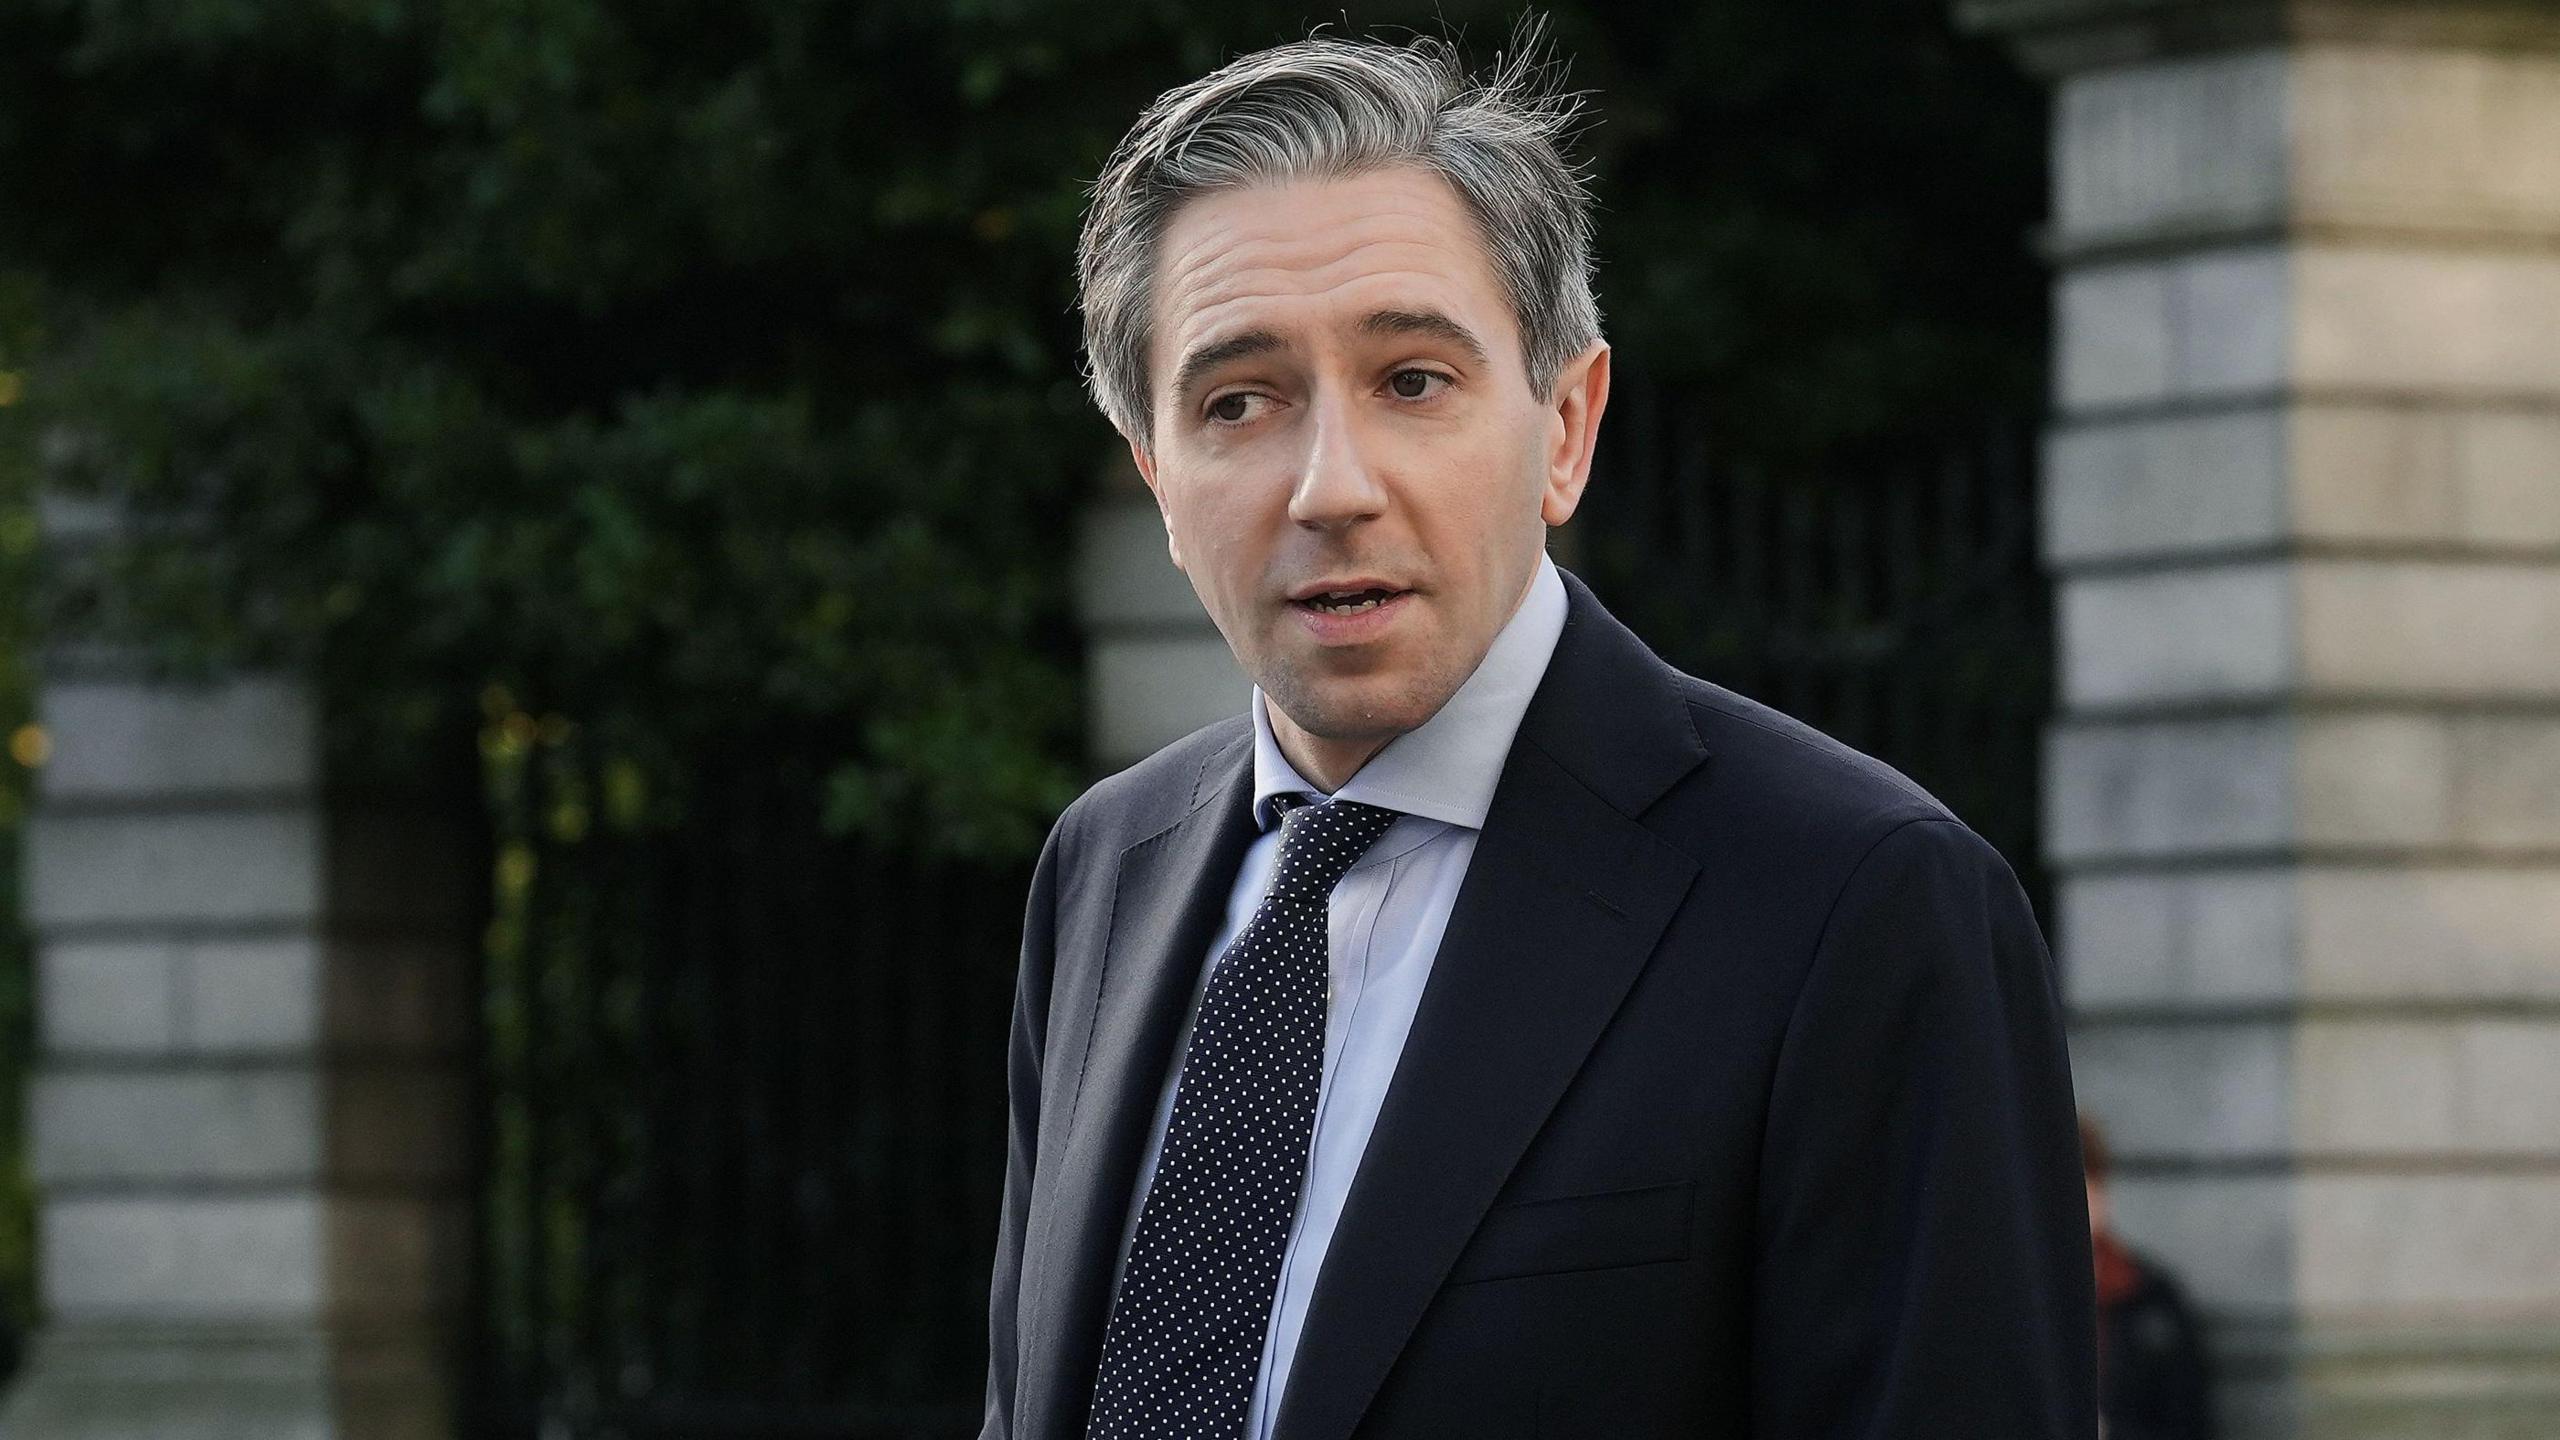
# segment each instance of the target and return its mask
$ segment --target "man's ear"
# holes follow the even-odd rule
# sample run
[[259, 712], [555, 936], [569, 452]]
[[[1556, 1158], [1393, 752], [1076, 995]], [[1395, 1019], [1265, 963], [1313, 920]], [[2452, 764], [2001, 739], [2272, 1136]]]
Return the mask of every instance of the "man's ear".
[[1168, 555], [1178, 570], [1184, 569], [1184, 563], [1175, 538], [1164, 495], [1158, 481], [1153, 457], [1145, 446], [1133, 439], [1128, 441], [1133, 460], [1140, 475], [1158, 506], [1160, 519], [1165, 525]]
[[1588, 480], [1600, 422], [1608, 400], [1610, 384], [1610, 350], [1605, 341], [1597, 341], [1563, 367], [1557, 377], [1552, 394], [1545, 481], [1541, 501], [1542, 519], [1551, 528], [1564, 524], [1575, 513]]

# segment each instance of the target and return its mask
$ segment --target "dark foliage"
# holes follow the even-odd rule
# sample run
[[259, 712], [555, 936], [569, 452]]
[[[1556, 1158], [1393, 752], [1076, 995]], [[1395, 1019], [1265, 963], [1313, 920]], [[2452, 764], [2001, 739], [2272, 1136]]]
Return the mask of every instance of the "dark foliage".
[[[1089, 6], [1030, 0], [894, 5], [765, 0], [709, 8], [654, 0], [12, 0], [0, 9], [0, 267], [29, 317], [0, 366], [24, 380], [10, 443], [45, 453], [56, 484], [120, 496], [138, 536], [59, 584], [49, 624], [105, 631], [177, 664], [284, 662], [322, 677], [349, 763], [394, 774], [477, 718], [477, 702], [578, 723], [669, 785], [690, 745], [775, 724], [831, 733], [829, 812], [836, 825], [955, 854], [1019, 855], [1075, 785], [1078, 727], [1065, 577], [1075, 499], [1116, 444], [1078, 388], [1068, 254], [1084, 181], [1142, 102], [1169, 83], [1327, 17], [1273, 4]], [[2037, 199], [2035, 99], [1992, 55], [1950, 37], [1938, 6], [1868, 0], [1826, 8], [1730, 3], [1561, 11], [1555, 30], [1601, 120], [1585, 134], [1605, 205], [1603, 297], [1621, 353], [1696, 392], [1727, 455], [1791, 465], [1905, 445], [2019, 404], [2033, 384], [2036, 324], [2022, 235]], [[1337, 29], [1450, 28], [1482, 53], [1509, 30], [1508, 8], [1444, 3], [1335, 16]]]

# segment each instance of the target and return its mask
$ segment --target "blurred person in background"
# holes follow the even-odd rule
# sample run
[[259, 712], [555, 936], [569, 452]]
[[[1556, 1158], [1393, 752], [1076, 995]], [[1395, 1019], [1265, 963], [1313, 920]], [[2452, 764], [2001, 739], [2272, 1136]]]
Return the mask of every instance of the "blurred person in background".
[[2103, 1440], [2212, 1440], [2214, 1434], [2209, 1381], [2199, 1325], [2179, 1285], [2159, 1263], [2133, 1250], [2114, 1232], [2107, 1184], [2110, 1164], [2103, 1131], [2092, 1117], [2081, 1115], [2080, 1130], [2098, 1304], [2099, 1374]]

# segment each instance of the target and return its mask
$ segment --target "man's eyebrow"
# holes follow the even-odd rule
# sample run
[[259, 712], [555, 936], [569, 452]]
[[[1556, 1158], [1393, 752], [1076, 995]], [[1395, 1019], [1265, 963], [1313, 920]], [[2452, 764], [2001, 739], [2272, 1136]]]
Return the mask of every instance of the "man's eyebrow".
[[1474, 363], [1480, 366], [1489, 364], [1488, 352], [1475, 335], [1463, 325], [1439, 311], [1386, 309], [1373, 312], [1363, 319], [1359, 328], [1363, 333], [1380, 336], [1412, 335], [1439, 339], [1460, 347]]
[[1249, 330], [1208, 343], [1193, 350], [1181, 361], [1175, 377], [1174, 392], [1177, 399], [1188, 396], [1196, 387], [1204, 375], [1231, 361], [1280, 349], [1284, 343], [1276, 333], [1266, 330]]

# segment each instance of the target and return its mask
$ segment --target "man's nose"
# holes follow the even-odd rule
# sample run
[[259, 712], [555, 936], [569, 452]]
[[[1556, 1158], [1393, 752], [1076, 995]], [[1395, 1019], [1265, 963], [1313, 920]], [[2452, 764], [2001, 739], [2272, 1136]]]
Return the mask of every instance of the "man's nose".
[[1384, 508], [1387, 499], [1350, 408], [1335, 398], [1317, 402], [1302, 471], [1289, 502], [1290, 519], [1310, 528], [1338, 528], [1376, 517]]

